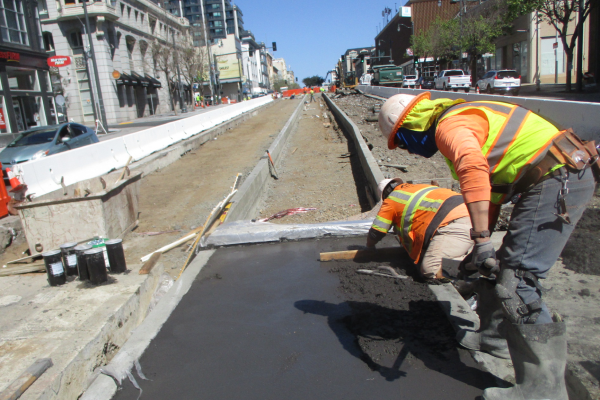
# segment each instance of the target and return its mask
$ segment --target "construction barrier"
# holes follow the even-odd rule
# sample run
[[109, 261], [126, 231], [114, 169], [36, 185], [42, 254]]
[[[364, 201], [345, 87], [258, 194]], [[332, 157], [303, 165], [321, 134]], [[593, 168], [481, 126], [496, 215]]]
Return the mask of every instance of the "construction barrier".
[[131, 156], [135, 162], [149, 155], [216, 126], [249, 111], [253, 110], [274, 100], [269, 96], [259, 98], [221, 108], [216, 108], [201, 114], [167, 123], [163, 125], [57, 154], [36, 160], [15, 165], [13, 172], [28, 188], [26, 194], [38, 197], [78, 182], [105, 174], [111, 171], [125, 166]]
[[[298, 88], [300, 89], [295, 89], [287, 90], [283, 92], [283, 97], [289, 97], [292, 95], [299, 95], [310, 94], [310, 92], [311, 88]], [[313, 87], [312, 89], [315, 94], [320, 93], [320, 87]]]
[[[521, 97], [504, 97], [495, 95], [458, 93], [431, 90], [431, 99], [445, 98], [456, 99], [463, 99], [467, 101], [503, 101], [520, 105], [549, 119], [554, 123], [565, 128], [572, 128], [583, 140], [600, 140], [600, 132], [597, 121], [600, 114], [600, 103], [596, 103]], [[423, 92], [423, 90], [394, 88], [377, 86], [361, 86], [356, 87], [364, 93], [388, 98], [398, 93], [416, 95]]]

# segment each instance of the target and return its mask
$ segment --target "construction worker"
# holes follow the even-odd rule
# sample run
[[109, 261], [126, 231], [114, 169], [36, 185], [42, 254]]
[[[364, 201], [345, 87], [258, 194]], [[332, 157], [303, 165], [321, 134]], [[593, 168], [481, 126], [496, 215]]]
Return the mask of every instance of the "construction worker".
[[315, 101], [314, 96], [314, 91], [311, 87], [310, 92], [310, 102], [311, 102]]
[[426, 184], [413, 184], [405, 183], [399, 178], [381, 180], [378, 186], [379, 196], [383, 203], [369, 231], [367, 239], [367, 247], [372, 248], [384, 237], [392, 227], [411, 258], [419, 267], [421, 276], [428, 281], [450, 282], [442, 274], [442, 258], [454, 258], [465, 256], [473, 246], [470, 237], [471, 224], [468, 212], [461, 195], [450, 190]]
[[325, 88], [324, 87], [320, 87], [320, 90], [319, 88], [321, 95], [322, 97], [325, 92]]
[[[569, 130], [563, 131], [547, 120], [529, 110], [514, 104], [492, 101], [466, 102], [462, 100], [441, 99], [431, 100], [429, 91], [416, 96], [400, 94], [390, 97], [382, 107], [379, 117], [379, 127], [387, 141], [389, 149], [400, 148], [425, 157], [431, 157], [439, 150], [445, 158], [455, 178], [460, 181], [461, 189], [472, 223], [471, 237], [475, 246], [460, 267], [463, 274], [478, 272], [485, 276], [497, 276], [479, 296], [489, 306], [477, 332], [460, 330], [456, 339], [465, 347], [511, 357], [517, 384], [510, 388], [487, 388], [482, 395], [485, 400], [538, 399], [568, 400], [564, 377], [566, 358], [566, 329], [557, 313], [553, 317], [542, 300], [542, 288], [537, 279], [544, 279], [556, 261], [594, 192], [594, 175], [598, 175], [598, 155], [593, 142], [583, 143]], [[497, 253], [490, 239], [502, 204], [510, 201], [514, 203], [509, 228]]]

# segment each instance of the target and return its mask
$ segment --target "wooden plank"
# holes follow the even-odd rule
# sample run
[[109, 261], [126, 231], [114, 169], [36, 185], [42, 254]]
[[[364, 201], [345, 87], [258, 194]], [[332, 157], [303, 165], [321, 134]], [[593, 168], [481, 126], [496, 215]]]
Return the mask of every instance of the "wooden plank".
[[3, 268], [0, 269], [0, 277], [5, 276], [9, 276], [21, 274], [37, 272], [41, 272], [45, 271], [45, 264], [33, 264], [18, 266]]
[[156, 265], [162, 254], [161, 252], [155, 252], [157, 253], [153, 253], [149, 260], [145, 263], [139, 271], [139, 275], [149, 274], [153, 267]]
[[361, 260], [373, 258], [380, 256], [387, 255], [401, 255], [404, 251], [404, 249], [400, 247], [392, 247], [388, 248], [384, 248], [372, 250], [352, 250], [332, 252], [328, 252], [320, 253], [320, 261], [325, 262], [325, 261], [346, 260], [361, 259]]
[[51, 358], [37, 359], [34, 363], [4, 390], [0, 394], [0, 400], [16, 400], [49, 368], [53, 365]]

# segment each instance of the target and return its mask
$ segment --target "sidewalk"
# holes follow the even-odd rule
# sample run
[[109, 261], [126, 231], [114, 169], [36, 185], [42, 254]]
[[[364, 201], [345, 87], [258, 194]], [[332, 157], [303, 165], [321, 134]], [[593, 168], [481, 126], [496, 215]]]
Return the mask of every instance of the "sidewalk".
[[536, 85], [533, 83], [528, 83], [526, 84], [522, 84], [519, 97], [528, 97], [545, 98], [553, 100], [579, 101], [586, 102], [600, 102], [600, 92], [592, 89], [586, 89], [582, 92], [575, 92], [575, 84], [571, 84], [572, 91], [567, 93], [565, 84], [542, 84], [539, 91], [536, 90]]

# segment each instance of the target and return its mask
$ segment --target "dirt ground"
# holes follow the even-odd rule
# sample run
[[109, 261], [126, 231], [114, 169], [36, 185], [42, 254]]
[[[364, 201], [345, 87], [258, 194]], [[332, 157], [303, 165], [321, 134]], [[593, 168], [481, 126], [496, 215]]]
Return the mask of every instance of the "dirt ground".
[[346, 156], [355, 153], [353, 142], [347, 138], [341, 130], [335, 130], [329, 118], [324, 118], [327, 108], [320, 96], [316, 96], [317, 100], [304, 106], [300, 116], [297, 129], [289, 139], [281, 156], [282, 163], [276, 168], [280, 179], [271, 181], [263, 205], [260, 210], [260, 217], [265, 218], [283, 210], [299, 207], [318, 209], [269, 221], [282, 224], [299, 223], [315, 223], [344, 219], [370, 209], [365, 192], [366, 181], [357, 155]]
[[[124, 246], [127, 264], [139, 264], [141, 257], [184, 236], [189, 231], [203, 224], [208, 215], [215, 205], [229, 193], [237, 173], [241, 173], [245, 180], [272, 141], [283, 127], [298, 104], [298, 100], [278, 100], [272, 105], [258, 111], [257, 115], [184, 156], [174, 163], [163, 169], [143, 177], [140, 190], [140, 206], [139, 226], [124, 238]], [[188, 245], [182, 245], [163, 254], [162, 259], [168, 272], [176, 277], [186, 258]], [[0, 257], [0, 263], [23, 257], [22, 252], [27, 249], [27, 244], [21, 232], [19, 237]]]
[[600, 190], [598, 190], [591, 203], [586, 210], [577, 225], [561, 255], [566, 268], [584, 274], [600, 275]]

